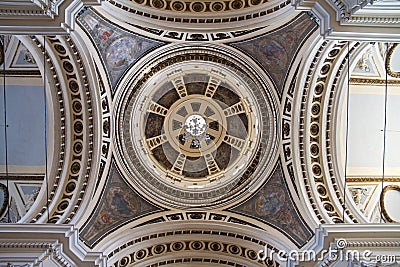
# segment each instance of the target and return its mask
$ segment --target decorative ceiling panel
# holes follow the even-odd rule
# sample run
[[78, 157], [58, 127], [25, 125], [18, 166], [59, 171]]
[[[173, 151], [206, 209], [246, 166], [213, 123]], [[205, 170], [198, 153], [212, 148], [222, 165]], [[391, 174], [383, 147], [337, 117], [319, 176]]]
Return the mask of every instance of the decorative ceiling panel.
[[13, 34], [66, 34], [75, 29], [75, 16], [83, 6], [101, 5], [102, 0], [42, 0], [38, 1], [32, 0], [16, 0], [12, 1], [0, 1], [0, 32], [3, 32]]
[[123, 75], [125, 71], [142, 57], [157, 47], [161, 46], [165, 43], [146, 38], [127, 31], [107, 21], [94, 12], [90, 9], [86, 9], [81, 12], [77, 20], [84, 28], [88, 33], [97, 49], [100, 56], [107, 71], [109, 81], [114, 90], [119, 80]]
[[298, 246], [302, 246], [313, 237], [313, 233], [299, 213], [293, 201], [289, 190], [285, 181], [281, 163], [279, 159], [274, 170], [268, 180], [261, 188], [258, 192], [246, 201], [231, 209], [232, 211], [249, 216], [273, 226], [282, 232], [295, 242]]
[[261, 65], [265, 72], [268, 73], [276, 85], [276, 87], [280, 96], [282, 95], [283, 87], [293, 60], [304, 42], [309, 36], [313, 32], [317, 29], [317, 24], [310, 16], [305, 13], [303, 13], [286, 25], [279, 29], [270, 33], [244, 41], [233, 43], [230, 45], [243, 51], [250, 56]]
[[80, 237], [91, 247], [102, 238], [114, 229], [133, 220], [137, 219], [142, 216], [162, 210], [160, 208], [144, 199], [133, 189], [128, 184], [121, 175], [114, 161], [111, 165], [104, 191], [96, 209], [85, 226], [81, 229]]

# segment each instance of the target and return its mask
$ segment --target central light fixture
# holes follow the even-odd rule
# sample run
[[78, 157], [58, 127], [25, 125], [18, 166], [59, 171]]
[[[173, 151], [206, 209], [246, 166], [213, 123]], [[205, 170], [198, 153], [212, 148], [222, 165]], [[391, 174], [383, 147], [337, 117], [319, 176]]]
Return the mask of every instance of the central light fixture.
[[192, 115], [188, 116], [185, 122], [184, 126], [187, 133], [194, 137], [197, 137], [205, 133], [206, 129], [207, 129], [207, 125], [206, 121], [202, 116], [195, 114], [196, 115]]
[[184, 128], [185, 132], [182, 137], [182, 141], [185, 142], [190, 141], [190, 147], [195, 148], [199, 148], [201, 147], [201, 143], [202, 141], [206, 142], [210, 140], [210, 137], [206, 132], [208, 126], [206, 120], [201, 116], [197, 114], [193, 114], [193, 115], [188, 116], [185, 121], [183, 128]]

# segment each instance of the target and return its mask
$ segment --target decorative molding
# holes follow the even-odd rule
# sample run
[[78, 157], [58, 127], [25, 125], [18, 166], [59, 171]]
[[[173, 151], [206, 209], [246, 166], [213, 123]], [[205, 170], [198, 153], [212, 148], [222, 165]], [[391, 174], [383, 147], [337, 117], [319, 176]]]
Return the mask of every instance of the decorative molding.
[[[154, 33], [158, 34], [161, 29], [165, 34], [172, 33], [166, 37], [156, 38], [168, 41], [179, 39], [185, 39], [189, 41], [199, 41], [209, 38], [209, 41], [222, 41], [231, 34], [234, 36], [241, 32], [265, 27], [272, 30], [283, 23], [288, 22], [298, 14], [290, 5], [290, 0], [269, 0], [265, 3], [224, 12], [214, 12], [206, 8], [199, 12], [190, 11], [190, 7], [187, 12], [179, 12], [168, 9], [160, 9], [151, 7], [152, 3], [164, 1], [162, 0], [144, 0], [142, 5], [134, 1], [114, 0], [104, 1], [103, 6], [94, 9], [110, 20], [134, 31], [137, 26], [150, 29], [155, 29]], [[215, 1], [193, 1], [189, 6], [207, 6], [207, 2], [211, 5], [214, 3], [223, 2], [225, 7], [233, 6], [228, 3], [234, 3], [255, 2], [260, 2], [265, 0], [233, 0], [223, 1], [217, 0]], [[191, 0], [172, 0], [177, 5], [183, 6]]]
[[[400, 240], [399, 236], [400, 230], [398, 224], [335, 224], [321, 225], [316, 231], [317, 242], [311, 246], [307, 248], [307, 251], [315, 251], [316, 255], [310, 261], [302, 262], [306, 267], [310, 262], [314, 266], [328, 267], [326, 266], [336, 266], [335, 263], [341, 264], [346, 263], [358, 264], [357, 266], [387, 266], [397, 266], [400, 260], [400, 256], [398, 253], [400, 245]], [[394, 262], [385, 261], [379, 262], [379, 258], [394, 260]], [[321, 259], [316, 263], [312, 260], [316, 258]], [[370, 254], [365, 254], [364, 251], [370, 251]], [[336, 254], [336, 258], [331, 256]]]
[[[245, 266], [239, 263], [233, 261], [221, 259], [221, 257], [216, 255], [215, 258], [209, 257], [205, 258], [197, 257], [186, 257], [176, 258], [168, 260], [162, 260], [157, 262], [150, 265], [146, 265], [146, 267], [154, 267], [170, 265], [176, 266], [176, 264], [186, 264], [190, 263], [190, 266], [193, 266], [195, 264], [201, 264], [209, 266], [220, 265], [232, 266], [237, 267], [245, 267]], [[217, 244], [219, 243], [214, 243]]]
[[293, 166], [293, 154], [294, 152], [291, 147], [292, 137], [291, 139], [293, 129], [291, 124], [292, 119], [293, 99], [299, 71], [301, 63], [301, 61], [297, 66], [289, 85], [287, 90], [283, 97], [282, 103], [281, 126], [281, 138], [283, 155], [282, 158], [282, 164], [286, 169], [294, 188], [295, 188], [297, 195], [299, 195], [298, 189], [296, 185], [296, 177]]
[[[168, 258], [170, 260], [176, 260], [176, 254], [186, 254], [189, 259], [189, 262], [211, 262], [210, 258], [215, 258], [220, 257], [224, 258], [228, 256], [231, 262], [236, 264], [232, 266], [243, 266], [234, 259], [238, 258], [244, 260], [248, 266], [255, 265], [260, 266], [279, 267], [279, 263], [268, 258], [263, 261], [259, 260], [258, 255], [258, 251], [256, 251], [238, 243], [232, 243], [221, 241], [210, 241], [206, 239], [197, 238], [196, 234], [207, 235], [207, 233], [199, 231], [201, 232], [194, 232], [191, 240], [166, 242], [148, 246], [141, 246], [140, 249], [126, 255], [117, 262], [113, 262], [112, 266], [118, 267], [131, 266], [158, 266], [165, 262], [164, 258]], [[152, 262], [152, 265], [145, 263], [154, 259], [152, 258], [161, 258], [161, 260], [156, 260], [157, 263]], [[233, 233], [226, 233], [226, 236], [233, 235]], [[178, 232], [172, 234], [175, 235], [180, 233]], [[275, 248], [269, 247], [272, 251]]]
[[[267, 0], [239, 0], [219, 1], [221, 0], [213, 1], [201, 1], [203, 2], [192, 0], [155, 0], [151, 1], [147, 0], [133, 0], [133, 2], [147, 8], [159, 11], [166, 11], [175, 12], [178, 14], [186, 13], [193, 14], [216, 13], [235, 12], [252, 8], [264, 5], [271, 1]], [[123, 8], [123, 3], [118, 0], [108, 0], [114, 5]], [[280, 7], [286, 3], [283, 1], [280, 1], [274, 5]]]
[[[37, 37], [31, 38], [46, 57], [47, 71], [51, 73], [46, 76], [55, 79], [49, 81], [57, 91], [55, 103], [59, 103], [60, 121], [56, 123], [60, 128], [57, 132], [56, 140], [60, 139], [59, 148], [58, 160], [52, 158], [53, 162], [58, 162], [54, 175], [49, 175], [55, 179], [49, 183], [54, 185], [49, 191], [49, 196], [48, 200], [44, 201], [42, 209], [30, 221], [35, 222], [47, 220], [47, 201], [51, 208], [48, 222], [56, 223], [62, 220], [66, 223], [70, 222], [77, 212], [81, 204], [86, 191], [89, 178], [91, 173], [94, 142], [94, 129], [93, 112], [91, 90], [86, 70], [76, 45], [73, 41], [70, 36], [51, 36], [46, 38], [46, 51], [44, 51], [44, 47]], [[46, 198], [45, 194], [41, 195]]]
[[[59, 74], [56, 70], [53, 59], [50, 57], [49, 52], [45, 50], [42, 42], [36, 36], [30, 36], [31, 40], [36, 47], [40, 52], [38, 53], [44, 54], [45, 62], [41, 62], [43, 64], [47, 64], [46, 71], [47, 69], [46, 77], [52, 77], [53, 79], [47, 81], [57, 94], [57, 99], [55, 96], [51, 95], [54, 99], [54, 102], [60, 112], [54, 113], [55, 119], [59, 120], [58, 128], [56, 132], [60, 135], [58, 136], [53, 136], [56, 140], [60, 137], [66, 135], [66, 126], [65, 124], [66, 120], [66, 116], [64, 108], [64, 95], [62, 91], [62, 87], [59, 82]], [[60, 138], [60, 143], [54, 145], [59, 145], [53, 150], [59, 152], [56, 159], [51, 159], [55, 162], [58, 162], [58, 167], [56, 172], [52, 171], [50, 177], [55, 177], [48, 180], [52, 182], [53, 186], [50, 191], [49, 198], [42, 193], [44, 199], [42, 203], [42, 207], [36, 207], [41, 210], [34, 214], [30, 215], [31, 211], [34, 212], [33, 208], [27, 215], [34, 217], [29, 219], [31, 223], [36, 222], [42, 217], [46, 217], [49, 212], [47, 208], [47, 203], [51, 203], [57, 190], [59, 185], [64, 163], [65, 145], [65, 138]], [[35, 55], [38, 56], [43, 56], [41, 55]], [[45, 70], [43, 68], [42, 72]], [[39, 62], [37, 59], [36, 62]]]
[[[385, 196], [388, 191], [394, 190], [400, 192], [400, 186], [398, 185], [388, 185], [384, 187], [382, 193], [381, 191], [380, 199], [380, 203], [381, 211], [383, 215], [388, 222], [395, 223], [400, 223], [400, 222], [392, 218], [388, 213], [385, 203]], [[400, 242], [399, 243], [400, 245]]]
[[2, 224], [0, 227], [0, 263], [27, 262], [32, 266], [41, 266], [42, 262], [49, 258], [58, 263], [59, 266], [70, 267], [78, 266], [83, 267], [107, 267], [106, 258], [102, 253], [90, 252], [83, 247], [78, 241], [78, 231], [71, 225], [62, 225], [20, 224]]
[[361, 241], [347, 241], [346, 244], [346, 248], [362, 248], [379, 247], [383, 247], [381, 246], [388, 247], [400, 247], [400, 240], [396, 241], [389, 240], [375, 241], [359, 240]]
[[[296, 78], [293, 79], [287, 93], [286, 94], [284, 104], [284, 117], [282, 122], [283, 132], [285, 143], [284, 145], [287, 156], [285, 158], [287, 168], [289, 172], [290, 170], [288, 166], [292, 166], [291, 168], [293, 173], [293, 164], [290, 160], [294, 157], [289, 151], [297, 151], [293, 147], [293, 143], [291, 129], [294, 122], [292, 118], [297, 117], [293, 113], [297, 110], [292, 108], [295, 96], [302, 99], [300, 116], [300, 125], [305, 124], [306, 108], [305, 102], [307, 101], [307, 94], [309, 93], [313, 74], [316, 72], [316, 66], [323, 52], [328, 44], [328, 41], [324, 41], [319, 47], [307, 72], [306, 82], [303, 86], [303, 90], [297, 89], [295, 86], [296, 82]], [[300, 141], [300, 157], [301, 173], [298, 175], [303, 177], [306, 193], [315, 214], [321, 223], [327, 223], [323, 216], [314, 198], [314, 194], [319, 195], [317, 192], [313, 192], [311, 179], [308, 178], [305, 156], [304, 142], [308, 142], [308, 141]], [[306, 129], [304, 125], [299, 127], [299, 136], [303, 140]], [[320, 150], [318, 145], [314, 145], [314, 155], [320, 155]], [[324, 185], [320, 185], [320, 192], [325, 196], [327, 191]], [[302, 96], [297, 96], [296, 94], [300, 94]]]
[[41, 74], [40, 71], [36, 70], [6, 70], [5, 72], [1, 70], [0, 71], [0, 75], [3, 75], [4, 72], [6, 76], [20, 76], [24, 77], [29, 76], [39, 76], [40, 78]]
[[[400, 78], [400, 72], [393, 71], [390, 65], [391, 65], [392, 59], [393, 54], [396, 48], [400, 49], [399, 47], [399, 43], [396, 43], [391, 45], [388, 51], [387, 59], [385, 63], [385, 67], [387, 71], [388, 75], [389, 75], [396, 78]], [[400, 83], [399, 79], [397, 82], [398, 83]], [[399, 21], [398, 23], [400, 23], [400, 18]]]
[[[367, 183], [365, 182], [382, 182], [382, 177], [372, 176], [347, 176], [346, 178], [346, 182]], [[385, 176], [383, 180], [385, 182], [400, 182], [400, 177], [389, 177]]]
[[[276, 140], [277, 136], [275, 106], [276, 101], [272, 95], [269, 83], [258, 75], [254, 70], [251, 62], [245, 67], [246, 58], [239, 62], [240, 55], [223, 46], [198, 44], [190, 46], [180, 44], [158, 50], [156, 55], [148, 56], [143, 64], [151, 63], [144, 68], [138, 66], [135, 70], [135, 76], [128, 75], [125, 79], [125, 84], [121, 84], [120, 93], [115, 97], [118, 101], [115, 105], [117, 122], [115, 132], [117, 132], [115, 149], [119, 163], [124, 166], [122, 170], [129, 179], [138, 190], [169, 207], [197, 207], [208, 208], [224, 205], [237, 200], [242, 194], [250, 193], [244, 188], [254, 187], [266, 178], [266, 173], [271, 171], [277, 145]], [[163, 71], [170, 66], [189, 62], [197, 62], [202, 61], [210, 65], [214, 64], [216, 69], [223, 67], [227, 68], [227, 73], [239, 81], [238, 83], [245, 83], [251, 81], [248, 86], [255, 99], [252, 108], [257, 111], [258, 107], [262, 107], [265, 116], [261, 116], [262, 120], [259, 131], [263, 142], [259, 144], [252, 144], [257, 147], [249, 158], [247, 166], [234, 179], [230, 177], [222, 177], [220, 181], [214, 181], [202, 190], [186, 189], [173, 184], [168, 179], [153, 172], [151, 166], [138, 164], [142, 155], [134, 151], [143, 151], [134, 145], [132, 137], [127, 130], [131, 120], [137, 95], [141, 93], [141, 89], [155, 73]], [[252, 177], [260, 177], [257, 179], [249, 179]]]
[[371, 3], [375, 0], [350, 0], [345, 1], [341, 0], [329, 0], [330, 3], [336, 8], [337, 12], [343, 19], [348, 20], [355, 12], [364, 7], [368, 4], [373, 4]]
[[170, 30], [158, 29], [148, 27], [144, 27], [137, 25], [133, 25], [141, 30], [145, 31], [160, 38], [166, 39], [170, 41], [187, 41], [191, 42], [206, 41], [227, 41], [230, 39], [241, 37], [244, 37], [251, 34], [251, 35], [256, 34], [260, 31], [262, 31], [268, 28], [268, 26], [265, 26], [247, 30], [232, 31], [210, 32], [205, 33], [203, 32], [195, 32], [177, 31], [179, 30], [174, 31]]
[[[231, 16], [227, 14], [221, 18], [221, 11], [216, 12], [206, 6], [217, 6], [220, 2], [223, 9], [230, 10], [240, 11], [246, 7], [250, 7], [254, 8], [255, 5], [248, 3], [260, 3], [256, 5], [262, 6], [262, 2], [267, 3], [270, 1], [262, 0], [245, 0], [198, 2], [193, 1], [189, 4], [186, 3], [190, 1], [183, 1], [179, 0], [170, 2], [171, 4], [167, 4], [167, 0], [155, 0], [151, 1], [145, 0], [135, 0], [136, 4], [140, 4], [148, 8], [146, 11], [135, 9], [135, 5], [127, 5], [121, 1], [117, 0], [109, 0], [106, 2], [118, 9], [140, 16], [150, 19], [161, 21], [189, 24], [203, 24], [228, 23], [245, 21], [266, 16], [278, 11], [290, 5], [291, 0], [275, 1], [272, 7], [270, 3], [267, 8], [261, 11], [250, 13], [245, 15]], [[170, 17], [163, 12], [164, 15], [160, 15], [160, 10], [164, 10], [166, 6], [170, 6]], [[207, 15], [215, 15], [210, 18], [202, 17], [199, 18], [198, 15], [203, 13], [210, 13]], [[187, 12], [182, 12], [173, 7], [181, 6]], [[192, 17], [182, 16], [185, 13], [191, 13]], [[196, 8], [201, 6], [205, 8], [196, 9]], [[240, 5], [240, 8], [234, 8], [238, 6]], [[229, 1], [229, 5], [225, 3]]]
[[[384, 85], [386, 84], [386, 80], [380, 79], [359, 78], [350, 78], [350, 83], [353, 84], [357, 84], [364, 85], [362, 84], [373, 85]], [[387, 84], [393, 86], [397, 86], [400, 84], [400, 80], [389, 80], [388, 79]], [[393, 74], [395, 75], [394, 72]]]
[[[359, 220], [352, 213], [345, 204], [343, 197], [343, 192], [340, 191], [338, 184], [340, 177], [340, 173], [335, 173], [334, 160], [336, 158], [334, 154], [335, 145], [334, 140], [334, 125], [333, 121], [335, 117], [335, 112], [338, 110], [333, 105], [339, 83], [338, 82], [340, 77], [342, 77], [342, 73], [346, 73], [344, 69], [347, 64], [351, 64], [350, 59], [350, 55], [353, 54], [360, 45], [359, 41], [353, 44], [348, 42], [337, 42], [330, 51], [329, 51], [320, 71], [321, 79], [318, 79], [318, 82], [325, 83], [326, 76], [331, 81], [323, 86], [327, 87], [325, 96], [328, 100], [325, 102], [327, 106], [326, 111], [321, 113], [321, 118], [315, 117], [321, 120], [320, 122], [321, 130], [325, 128], [326, 130], [325, 139], [320, 136], [319, 144], [321, 148], [325, 147], [325, 153], [322, 153], [326, 159], [328, 170], [326, 170], [326, 179], [330, 178], [329, 181], [332, 186], [335, 196], [344, 212], [350, 219], [353, 223], [359, 223]], [[314, 91], [315, 96], [314, 96], [311, 113], [314, 113], [315, 101], [321, 101], [318, 96], [318, 92]], [[341, 62], [339, 56], [341, 51], [347, 55]], [[348, 46], [351, 46], [347, 51], [342, 50]], [[325, 125], [321, 124], [324, 120], [322, 116], [325, 116]], [[325, 161], [321, 157], [319, 161], [321, 163]], [[324, 208], [329, 211], [327, 207], [324, 203]], [[334, 64], [337, 66], [336, 70], [333, 68]], [[346, 218], [341, 218], [344, 223]], [[312, 125], [310, 131], [312, 136]], [[310, 137], [310, 141], [312, 141], [313, 137]], [[313, 167], [313, 171], [315, 175], [315, 171]], [[330, 205], [334, 206], [334, 202]], [[341, 222], [334, 220], [334, 222]]]
[[[20, 265], [12, 265], [13, 262], [21, 262], [27, 263], [31, 266], [41, 266], [42, 262], [49, 258], [53, 259], [62, 266], [67, 267], [73, 267], [73, 264], [70, 259], [63, 254], [61, 254], [62, 250], [62, 245], [56, 239], [54, 242], [38, 241], [29, 241], [21, 242], [17, 241], [7, 242], [2, 242], [0, 239], [0, 264], [3, 262], [12, 267], [15, 266], [22, 266]], [[13, 250], [13, 254], [9, 256], [5, 253], [7, 253], [7, 250]], [[6, 254], [8, 256], [3, 257], [2, 258], [2, 254]], [[27, 256], [29, 251], [32, 251], [29, 256]], [[21, 252], [17, 253], [19, 249]]]
[[[298, 177], [302, 177], [303, 191], [306, 195], [312, 209], [320, 223], [341, 223], [347, 219], [342, 218], [343, 209], [351, 222], [359, 222], [359, 218], [354, 216], [355, 209], [349, 208], [350, 204], [344, 205], [342, 185], [338, 178], [341, 174], [337, 171], [334, 140], [335, 132], [333, 128], [336, 110], [334, 106], [337, 89], [347, 62], [346, 42], [336, 41], [323, 41], [315, 52], [315, 56], [303, 72], [306, 76], [299, 85], [300, 89], [295, 90], [295, 99], [297, 99], [300, 110], [292, 109], [291, 114], [283, 123], [288, 130], [293, 121], [290, 123], [290, 117], [298, 118], [298, 137], [287, 143], [293, 151], [298, 151], [299, 155], [296, 168], [300, 170]], [[350, 53], [354, 52], [360, 43], [351, 44]], [[290, 95], [286, 97], [291, 99]]]
[[[107, 255], [109, 265], [118, 267], [125, 266], [146, 266], [151, 262], [155, 264], [167, 259], [170, 261], [183, 256], [190, 258], [199, 258], [203, 262], [207, 262], [208, 258], [222, 257], [237, 263], [241, 262], [242, 266], [280, 266], [278, 262], [274, 262], [268, 257], [263, 261], [258, 260], [258, 252], [266, 248], [277, 253], [281, 247], [278, 248], [271, 244], [273, 238], [268, 241], [264, 241], [260, 238], [255, 237], [242, 232], [240, 227], [217, 227], [216, 223], [203, 222], [199, 220], [196, 222], [187, 222], [178, 224], [174, 223], [166, 223], [157, 231], [152, 231], [147, 234], [142, 233], [143, 227], [131, 230], [142, 234], [137, 237], [129, 237], [124, 239], [127, 241], [119, 242], [118, 247], [113, 247]], [[178, 230], [171, 229], [167, 231], [161, 229], [168, 224], [181, 225], [182, 227]], [[226, 225], [219, 223], [220, 226]]]
[[[60, 200], [56, 210], [50, 218], [50, 222], [55, 220], [65, 214], [67, 207], [72, 208], [64, 219], [64, 223], [69, 223], [76, 213], [82, 203], [83, 196], [86, 192], [88, 181], [91, 174], [94, 142], [94, 122], [93, 117], [92, 94], [86, 70], [77, 47], [71, 37], [67, 36], [64, 40], [64, 46], [55, 39], [52, 43], [65, 71], [66, 84], [68, 81], [70, 92], [70, 107], [71, 125], [73, 125], [73, 134], [71, 138], [72, 155], [69, 170], [68, 179], [65, 179], [65, 183], [62, 202]], [[80, 79], [78, 88], [74, 88], [72, 84], [76, 83], [76, 78]], [[70, 56], [64, 52], [69, 50]], [[73, 194], [78, 191], [80, 194]]]
[[353, 40], [358, 41], [362, 40], [369, 41], [389, 41], [400, 40], [400, 35], [398, 30], [400, 9], [397, 3], [390, 4], [385, 1], [357, 0], [341, 1], [343, 0], [326, 0], [320, 1], [314, 0], [308, 1], [296, 0], [292, 0], [292, 4], [299, 10], [310, 10], [317, 16], [320, 21], [320, 34], [325, 37], [337, 40]]
[[83, 6], [87, 6], [100, 5], [102, 0], [64, 0], [58, 1], [54, 0], [34, 1], [25, 0], [16, 2], [8, 1], [0, 1], [0, 32], [11, 34], [66, 34], [75, 28], [75, 16]]
[[95, 186], [95, 192], [98, 188], [99, 183], [102, 177], [105, 172], [109, 156], [111, 153], [111, 148], [110, 148], [112, 140], [111, 133], [111, 115], [110, 102], [104, 83], [97, 65], [96, 66], [96, 74], [98, 78], [100, 96], [102, 124], [101, 152], [101, 156], [100, 160], [98, 173], [97, 178], [97, 182]]
[[236, 224], [241, 225], [245, 225], [256, 228], [261, 229], [261, 227], [251, 223], [235, 217], [231, 215], [221, 214], [217, 212], [203, 212], [199, 211], [197, 212], [179, 212], [158, 217], [150, 220], [144, 223], [138, 225], [134, 227], [140, 227], [140, 226], [153, 224], [165, 222], [180, 221], [194, 221], [198, 220], [215, 221], [222, 221]]

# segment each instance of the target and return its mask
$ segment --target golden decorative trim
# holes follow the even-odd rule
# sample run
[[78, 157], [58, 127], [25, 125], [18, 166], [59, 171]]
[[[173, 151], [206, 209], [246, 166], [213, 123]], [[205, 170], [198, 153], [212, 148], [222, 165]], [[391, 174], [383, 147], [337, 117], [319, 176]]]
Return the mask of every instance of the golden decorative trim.
[[0, 42], [0, 65], [2, 65], [4, 61], [4, 53], [5, 55], [4, 51], [5, 47], [3, 44], [4, 36]]
[[[350, 84], [360, 84], [379, 85], [384, 85], [386, 82], [387, 81], [383, 79], [379, 79], [361, 78], [350, 78]], [[400, 85], [400, 80], [388, 80], [388, 85]]]
[[0, 75], [3, 75], [5, 72], [5, 75], [8, 76], [40, 76], [41, 78], [41, 72], [38, 70], [7, 70], [4, 72], [2, 69], [0, 72]]
[[[382, 182], [382, 177], [374, 176], [357, 176], [355, 177], [348, 177], [346, 178], [346, 182]], [[400, 177], [396, 176], [392, 176], [394, 177], [386, 177], [384, 178], [384, 182], [400, 182]]]
[[400, 223], [399, 221], [397, 221], [390, 217], [385, 207], [384, 202], [385, 195], [388, 191], [395, 190], [400, 192], [400, 186], [396, 185], [389, 185], [385, 187], [384, 188], [381, 194], [380, 199], [380, 204], [382, 212], [383, 215], [388, 222], [396, 223]]
[[397, 43], [395, 43], [389, 48], [388, 53], [388, 57], [385, 63], [386, 70], [387, 72], [391, 77], [400, 78], [400, 72], [393, 71], [390, 67], [390, 64], [394, 51], [399, 44]]
[[31, 175], [33, 174], [25, 175], [13, 175], [15, 174], [7, 176], [2, 175], [0, 176], [0, 180], [4, 180], [4, 181], [8, 179], [8, 180], [17, 181], [17, 180], [20, 181], [42, 181], [44, 180], [44, 176], [43, 174]]

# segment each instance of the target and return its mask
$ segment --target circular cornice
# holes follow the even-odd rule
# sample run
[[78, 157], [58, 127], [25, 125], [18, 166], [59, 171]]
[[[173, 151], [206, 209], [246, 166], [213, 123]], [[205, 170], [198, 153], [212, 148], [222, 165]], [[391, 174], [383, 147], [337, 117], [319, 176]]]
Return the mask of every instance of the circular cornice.
[[[157, 166], [157, 173], [168, 180], [174, 182], [177, 187], [188, 187], [195, 188], [198, 192], [202, 188], [209, 190], [242, 173], [250, 160], [258, 142], [254, 127], [258, 124], [257, 115], [250, 106], [255, 105], [255, 100], [247, 91], [252, 90], [247, 87], [247, 82], [217, 63], [198, 60], [190, 60], [176, 63], [156, 73], [143, 85], [134, 105], [147, 110], [140, 115], [134, 111], [131, 120], [137, 121], [140, 116], [139, 128], [134, 126], [131, 130], [134, 136], [144, 136], [145, 142], [134, 143], [137, 151], [141, 151], [144, 143], [145, 155], [139, 155], [143, 162], [147, 163], [152, 162], [147, 168], [152, 169]], [[194, 119], [205, 122], [201, 130], [192, 127], [189, 122]], [[133, 110], [141, 109], [134, 106]]]
[[[161, 14], [166, 14], [168, 13], [177, 15], [178, 14], [188, 14], [200, 17], [206, 14], [208, 15], [212, 14], [216, 15], [217, 13], [220, 15], [230, 13], [231, 16], [241, 11], [246, 10], [249, 12], [260, 6], [269, 7], [273, 6], [276, 10], [290, 3], [290, 1], [284, 1], [280, 0], [276, 1], [260, 0], [230, 0], [226, 1], [218, 0], [203, 1], [193, 0], [133, 0], [129, 1], [117, 0], [108, 0], [108, 2], [117, 7], [125, 10], [129, 9], [138, 8], [138, 9], [143, 8], [148, 9], [148, 13]], [[274, 11], [270, 11], [271, 14]]]
[[[292, 7], [289, 0], [284, 1], [280, 0], [269, 1], [255, 0], [238, 0], [224, 1], [214, 0], [210, 1], [156, 0], [138, 0], [134, 1], [114, 0], [105, 1], [102, 7], [95, 8], [97, 12], [120, 25], [121, 23], [126, 24], [124, 27], [138, 26], [151, 32], [156, 32], [160, 30], [167, 30], [172, 37], [170, 38], [175, 38], [174, 32], [178, 35], [183, 32], [200, 34], [213, 32], [218, 33], [237, 32], [239, 36], [243, 31], [246, 32], [264, 27], [268, 27], [271, 30], [285, 22], [289, 21], [298, 13]], [[195, 42], [197, 38], [193, 38]]]
[[[271, 170], [277, 151], [276, 101], [270, 85], [252, 69], [239, 60], [240, 56], [226, 47], [197, 45], [195, 46], [177, 45], [166, 48], [148, 57], [149, 64], [144, 63], [139, 67], [133, 68], [125, 81], [118, 90], [115, 104], [116, 124], [116, 141], [115, 148], [118, 160], [127, 177], [137, 189], [163, 205], [179, 208], [200, 207], [204, 208], [220, 206], [242, 197], [248, 187], [258, 187]], [[192, 114], [202, 115], [205, 119], [209, 128], [220, 127], [221, 131], [206, 128], [204, 133], [210, 137], [208, 141], [202, 141], [206, 151], [201, 151], [202, 147], [196, 148], [194, 144], [195, 137], [189, 137], [190, 143], [182, 137], [185, 132], [181, 124]], [[205, 91], [200, 92], [192, 88], [183, 89], [183, 85], [190, 75], [203, 77]], [[174, 135], [168, 134], [172, 121], [169, 116], [174, 116], [176, 127]], [[212, 97], [208, 96], [210, 87], [214, 87]], [[188, 111], [177, 115], [184, 106]], [[223, 146], [230, 151], [218, 149]], [[198, 112], [193, 108], [198, 103]], [[188, 158], [194, 162], [186, 163]], [[196, 86], [203, 84], [197, 81]], [[206, 110], [211, 113], [206, 116]], [[145, 126], [150, 123], [150, 127]]]
[[[264, 251], [268, 246], [268, 251], [273, 251], [273, 258], [276, 264], [282, 264], [276, 255], [280, 250], [289, 251], [297, 247], [282, 236], [282, 234], [268, 227], [261, 229], [254, 228], [244, 225], [239, 225], [226, 221], [189, 220], [187, 221], [180, 221], [166, 222], [150, 225], [135, 227], [128, 225], [115, 231], [106, 241], [95, 248], [102, 251], [108, 258], [108, 263], [113, 266], [147, 266], [152, 264], [161, 263], [166, 259], [173, 260], [183, 257], [204, 259], [203, 266], [211, 266], [207, 263], [207, 259], [214, 258], [223, 258], [230, 261], [240, 263], [244, 266], [271, 266], [271, 259], [267, 257], [264, 261], [258, 259], [258, 254], [260, 250]], [[267, 230], [268, 235], [265, 234]]]

